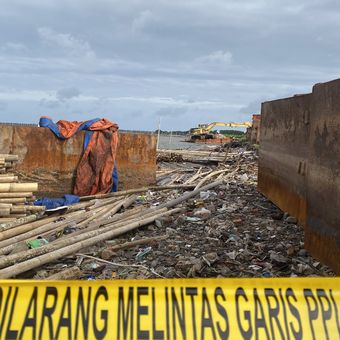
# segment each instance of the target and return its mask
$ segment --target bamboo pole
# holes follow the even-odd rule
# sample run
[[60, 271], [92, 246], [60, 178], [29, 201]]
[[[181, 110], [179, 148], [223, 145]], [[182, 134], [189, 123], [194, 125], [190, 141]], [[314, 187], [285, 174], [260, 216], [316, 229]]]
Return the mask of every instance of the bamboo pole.
[[153, 191], [171, 190], [176, 189], [190, 189], [194, 188], [194, 185], [179, 185], [159, 186], [153, 186], [140, 188], [136, 189], [132, 189], [128, 190], [115, 192], [104, 194], [85, 196], [81, 197], [80, 200], [83, 201], [92, 199], [97, 198], [101, 198], [114, 197], [127, 195], [135, 193], [140, 193], [145, 192], [150, 190]]
[[[104, 215], [108, 213], [114, 206], [119, 205], [119, 203], [124, 201], [121, 199], [119, 200], [110, 198], [110, 199], [103, 200], [102, 204], [96, 200], [97, 201], [94, 206], [90, 206], [88, 210], [93, 212], [93, 216], [90, 217], [77, 225], [77, 228], [86, 228], [89, 223], [94, 220], [99, 218]], [[109, 204], [114, 204], [112, 205]]]
[[0, 204], [3, 203], [26, 203], [26, 198], [24, 197], [22, 198], [0, 198]]
[[[0, 248], [3, 248], [7, 246], [13, 245], [18, 242], [30, 239], [43, 234], [44, 233], [48, 231], [53, 230], [56, 232], [70, 224], [71, 222], [76, 223], [81, 221], [85, 219], [89, 216], [89, 213], [85, 214], [78, 214], [80, 215], [72, 218], [73, 219], [68, 219], [58, 222], [54, 222], [47, 224], [41, 226], [32, 230], [26, 232], [15, 236], [11, 238], [8, 238], [0, 242]], [[3, 234], [7, 232], [5, 231], [4, 230]], [[14, 229], [15, 230], [18, 228]]]
[[173, 207], [183, 202], [184, 201], [189, 199], [197, 195], [199, 192], [208, 190], [220, 185], [224, 183], [225, 182], [224, 179], [223, 179], [211, 183], [205, 186], [190, 192], [186, 193], [179, 197], [168, 202], [162, 204], [157, 207], [158, 209], [161, 208], [165, 207], [168, 208]]
[[32, 191], [37, 191], [38, 189], [38, 184], [36, 183], [0, 183], [0, 192], [13, 192]]
[[[21, 234], [34, 229], [48, 223], [53, 222], [59, 219], [61, 217], [59, 216], [54, 216], [46, 218], [40, 220], [27, 223], [23, 224], [0, 233], [0, 243], [2, 242], [1, 241], [12, 237], [16, 235]], [[0, 250], [1, 252], [1, 248], [0, 246]]]
[[2, 159], [2, 158], [6, 161], [17, 161], [19, 160], [19, 156], [18, 155], [8, 154], [0, 154], [0, 159]]
[[11, 213], [26, 213], [27, 209], [26, 210], [26, 206], [22, 205], [23, 206], [17, 205], [17, 206], [15, 205], [10, 208]]
[[73, 211], [81, 210], [84, 209], [89, 208], [89, 207], [94, 205], [95, 203], [94, 199], [93, 201], [85, 202], [78, 203], [70, 205], [67, 210], [68, 212]]
[[206, 176], [198, 183], [194, 189], [195, 190], [199, 189], [208, 179], [219, 174], [229, 171], [229, 169], [225, 169], [221, 170], [217, 170], [212, 172]]
[[32, 254], [44, 251], [45, 253], [39, 256], [21, 262], [0, 270], [0, 279], [10, 278], [19, 274], [38, 267], [61, 258], [75, 253], [82, 249], [99, 243], [108, 239], [111, 239], [125, 233], [140, 227], [151, 223], [162, 216], [171, 215], [181, 210], [180, 207], [176, 209], [173, 209], [160, 214], [156, 214], [152, 217], [128, 224], [122, 227], [112, 230], [103, 233], [101, 230], [97, 230], [78, 236], [78, 239], [82, 239], [82, 241], [77, 241], [71, 238], [65, 239], [63, 244], [48, 244], [39, 248], [31, 249], [25, 252], [26, 254], [30, 252]]
[[9, 221], [9, 223], [4, 223], [0, 221], [0, 232], [28, 223], [35, 221], [38, 217], [36, 214], [33, 214], [26, 217], [18, 219], [15, 219], [15, 221]]
[[0, 183], [1, 183], [17, 182], [18, 181], [18, 177], [16, 176], [11, 176], [7, 175], [9, 176], [4, 177], [6, 176], [1, 176], [0, 179]]
[[44, 212], [46, 209], [46, 207], [44, 206], [26, 205], [25, 206], [26, 210], [33, 212]]
[[10, 208], [8, 208], [2, 207], [4, 208], [0, 208], [0, 217], [6, 217], [10, 216]]
[[[165, 212], [169, 209], [165, 208], [164, 208], [156, 211], [150, 211], [146, 209], [148, 212], [144, 214], [139, 214], [135, 216], [128, 217], [124, 219], [112, 222], [111, 220], [101, 221], [97, 221], [93, 223], [85, 229], [78, 230], [73, 233], [72, 232], [72, 237], [75, 236], [86, 233], [90, 231], [97, 230], [100, 228], [101, 232], [104, 232], [108, 227], [108, 230], [115, 228], [123, 227], [125, 225], [130, 223], [137, 222], [142, 219], [151, 217], [155, 215], [156, 214], [160, 214]], [[69, 236], [65, 236], [61, 238], [54, 241], [52, 242], [57, 243]]]
[[[133, 217], [133, 218], [111, 223], [111, 221], [104, 221], [106, 222], [97, 221], [90, 226], [86, 229], [76, 231], [70, 235], [66, 235], [51, 242], [47, 245], [53, 245], [54, 249], [59, 249], [57, 245], [65, 245], [65, 241], [68, 244], [72, 244], [76, 241], [80, 241], [85, 239], [90, 236], [90, 237], [98, 235], [106, 232], [111, 230], [120, 228], [132, 223], [155, 216], [160, 216], [168, 211], [167, 207], [156, 211], [150, 211], [144, 216]], [[13, 254], [7, 255], [6, 257], [0, 258], [0, 268], [16, 263], [18, 260], [19, 262], [23, 259], [26, 259], [46, 253], [49, 248], [43, 247], [38, 248], [26, 250]], [[94, 230], [95, 235], [92, 233]], [[178, 209], [179, 212], [182, 209]]]
[[109, 206], [108, 206], [99, 207], [99, 208], [95, 210], [92, 210], [92, 216], [85, 220], [77, 224], [77, 228], [80, 229], [86, 228], [89, 223], [96, 219], [103, 214], [105, 214], [113, 207]]
[[10, 203], [0, 203], [0, 209], [5, 209], [9, 208], [9, 210], [12, 206], [12, 204]]
[[0, 198], [19, 198], [32, 197], [33, 195], [33, 193], [31, 192], [0, 192]]
[[32, 211], [35, 212], [42, 212], [46, 210], [45, 206], [40, 206], [22, 205], [14, 205], [9, 209], [11, 209], [11, 213], [24, 213]]
[[9, 223], [11, 223], [17, 220], [16, 218], [0, 217], [0, 223], [1, 225]]
[[[98, 214], [85, 220], [78, 224], [77, 223], [77, 228], [80, 229], [72, 233], [72, 236], [78, 235], [87, 231], [92, 230], [98, 229], [101, 225], [104, 225], [112, 222], [108, 218], [109, 216], [114, 214], [118, 211], [123, 207], [127, 208], [128, 207], [134, 202], [136, 197], [131, 197], [131, 198], [123, 200], [117, 204], [117, 203], [112, 206], [103, 208], [104, 210]], [[58, 242], [69, 236], [65, 236], [55, 240], [54, 242]], [[92, 223], [92, 226], [90, 230], [88, 226], [91, 222], [92, 222], [95, 217], [96, 221]], [[43, 236], [47, 237], [51, 234], [49, 233], [45, 233], [47, 234], [43, 234]]]
[[[122, 200], [122, 198], [112, 197], [97, 197], [96, 201], [95, 199], [95, 204], [88, 208], [88, 210], [93, 210], [98, 208], [101, 207], [108, 205], [112, 203], [118, 202], [118, 201]], [[98, 199], [99, 198], [101, 199]]]

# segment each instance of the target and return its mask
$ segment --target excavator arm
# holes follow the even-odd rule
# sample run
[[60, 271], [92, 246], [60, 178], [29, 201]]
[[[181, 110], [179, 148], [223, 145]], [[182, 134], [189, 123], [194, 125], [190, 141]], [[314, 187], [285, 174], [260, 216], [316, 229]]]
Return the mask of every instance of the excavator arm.
[[228, 127], [243, 127], [245, 128], [253, 126], [251, 122], [234, 123], [236, 122], [222, 123], [224, 122], [211, 122], [213, 123], [205, 124], [201, 124], [196, 128], [194, 128], [190, 129], [190, 134], [196, 136], [207, 134], [215, 127], [217, 126]]

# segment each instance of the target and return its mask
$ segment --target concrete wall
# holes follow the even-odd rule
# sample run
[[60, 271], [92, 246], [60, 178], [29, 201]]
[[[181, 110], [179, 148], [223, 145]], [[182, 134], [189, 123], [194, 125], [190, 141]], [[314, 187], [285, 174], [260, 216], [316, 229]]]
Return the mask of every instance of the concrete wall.
[[[84, 131], [67, 140], [63, 141], [59, 140], [49, 129], [31, 126], [27, 126], [0, 124], [0, 153], [9, 153], [18, 154], [20, 161], [15, 170], [21, 175], [21, 179], [27, 181], [35, 181], [39, 183], [39, 195], [59, 196], [63, 194], [72, 192], [74, 180], [75, 171], [83, 150]], [[119, 133], [119, 144], [117, 158], [117, 165], [119, 176], [119, 189], [127, 189], [136, 188], [149, 185], [155, 183], [156, 169], [156, 136], [151, 134]]]
[[332, 267], [340, 275], [340, 175], [340, 80], [330, 82], [314, 86], [312, 93], [263, 103], [261, 115], [261, 136], [259, 166], [259, 190], [283, 210], [297, 217], [299, 221], [305, 228], [305, 247], [314, 255]]

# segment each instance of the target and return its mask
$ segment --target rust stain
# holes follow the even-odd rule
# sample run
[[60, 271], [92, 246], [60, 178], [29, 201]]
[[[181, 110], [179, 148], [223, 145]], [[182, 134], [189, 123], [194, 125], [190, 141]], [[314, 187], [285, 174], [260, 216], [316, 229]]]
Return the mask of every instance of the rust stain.
[[331, 267], [337, 275], [340, 275], [340, 242], [335, 235], [332, 236], [323, 234], [307, 226], [305, 229], [305, 248], [316, 257]]
[[282, 210], [297, 218], [299, 223], [304, 226], [306, 222], [307, 214], [307, 203], [305, 197], [302, 196], [295, 192], [285, 184], [280, 182], [277, 177], [267, 174], [264, 169], [260, 169], [258, 176], [258, 189], [261, 193], [267, 197], [276, 205]]

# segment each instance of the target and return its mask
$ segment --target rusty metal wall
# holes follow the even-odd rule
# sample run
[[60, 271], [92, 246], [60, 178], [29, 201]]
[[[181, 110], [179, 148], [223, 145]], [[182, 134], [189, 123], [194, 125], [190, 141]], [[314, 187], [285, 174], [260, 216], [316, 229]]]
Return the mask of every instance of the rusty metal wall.
[[[17, 172], [21, 175], [21, 180], [32, 181], [37, 181], [39, 184], [39, 195], [59, 196], [72, 191], [74, 180], [75, 171], [83, 150], [84, 131], [79, 133], [70, 139], [63, 141], [59, 140], [49, 129], [32, 126], [27, 126], [0, 124], [0, 153], [11, 153], [19, 155], [19, 162], [16, 168]], [[117, 156], [117, 165], [119, 176], [119, 189], [129, 189], [154, 184], [156, 177], [156, 136], [152, 134], [130, 133], [119, 133], [119, 144]]]
[[299, 223], [305, 227], [305, 247], [314, 255], [329, 265], [339, 274], [340, 270], [340, 179], [339, 175], [340, 169], [340, 80], [314, 86], [312, 93], [263, 103], [261, 114], [261, 135], [258, 186], [259, 190], [283, 210], [298, 218]]
[[311, 111], [308, 166], [307, 177], [307, 204], [308, 210], [307, 221], [305, 231], [305, 240], [306, 248], [321, 259], [328, 263], [340, 275], [340, 80], [334, 81], [314, 86], [313, 91], [313, 110]]
[[254, 144], [259, 144], [260, 142], [260, 131], [261, 115], [255, 114], [253, 115], [252, 116], [252, 126], [250, 130], [250, 142]]

